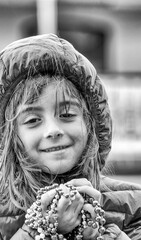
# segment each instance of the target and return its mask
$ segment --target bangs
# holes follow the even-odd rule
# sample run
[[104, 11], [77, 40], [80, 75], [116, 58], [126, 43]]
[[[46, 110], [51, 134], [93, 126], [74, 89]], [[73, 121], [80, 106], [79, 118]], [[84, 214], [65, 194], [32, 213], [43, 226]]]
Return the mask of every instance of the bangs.
[[56, 113], [58, 112], [59, 114], [59, 100], [63, 98], [63, 99], [65, 111], [67, 114], [70, 108], [71, 102], [73, 100], [76, 102], [80, 109], [84, 118], [86, 124], [89, 130], [90, 116], [90, 115], [85, 102], [82, 96], [73, 83], [67, 79], [64, 78], [60, 76], [55, 76], [51, 77], [47, 75], [46, 76], [38, 75], [36, 77], [26, 78], [28, 79], [24, 80], [18, 84], [5, 111], [5, 117], [6, 121], [11, 121], [17, 118], [19, 114], [20, 110], [20, 106], [24, 105], [25, 104], [32, 104], [37, 101], [42, 94], [45, 88], [51, 83], [55, 84], [56, 94]]
[[20, 82], [15, 89], [14, 93], [13, 93], [8, 105], [5, 112], [5, 117], [6, 121], [11, 121], [18, 117], [19, 111], [17, 111], [17, 110], [20, 105], [29, 104], [31, 104], [37, 101], [43, 90], [45, 86], [47, 86], [49, 78], [41, 76], [40, 76], [33, 78], [29, 78]]
[[66, 113], [69, 111], [72, 100], [77, 104], [79, 108], [83, 113], [83, 108], [85, 104], [86, 107], [86, 105], [81, 95], [73, 84], [73, 83], [68, 80], [67, 80], [64, 78], [60, 79], [57, 79], [56, 96], [56, 104], [58, 112], [59, 110], [59, 105], [60, 99], [63, 99], [63, 101]]
[[62, 98], [63, 95], [63, 100], [64, 104], [65, 112], [68, 113], [72, 102], [74, 99], [74, 101], [80, 110], [86, 125], [87, 130], [88, 134], [88, 136], [91, 132], [95, 123], [94, 119], [91, 118], [91, 115], [87, 107], [87, 103], [84, 99], [80, 92], [79, 92], [75, 86], [71, 81], [67, 80], [64, 78], [60, 79], [60, 81], [57, 81], [58, 87], [57, 85], [56, 97], [56, 101], [58, 102], [56, 104], [58, 113], [59, 111], [59, 105], [59, 98]]

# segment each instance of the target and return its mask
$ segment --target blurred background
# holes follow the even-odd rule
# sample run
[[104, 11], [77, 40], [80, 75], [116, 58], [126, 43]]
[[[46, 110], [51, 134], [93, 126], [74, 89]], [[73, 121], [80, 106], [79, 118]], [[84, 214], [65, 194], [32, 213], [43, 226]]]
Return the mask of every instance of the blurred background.
[[24, 37], [51, 32], [56, 34], [68, 40], [95, 65], [99, 75], [104, 81], [108, 93], [110, 106], [113, 119], [113, 139], [112, 150], [109, 156], [105, 170], [106, 174], [114, 178], [134, 182], [141, 183], [141, 1], [139, 0], [48, 0], [0, 0], [0, 50], [13, 41]]

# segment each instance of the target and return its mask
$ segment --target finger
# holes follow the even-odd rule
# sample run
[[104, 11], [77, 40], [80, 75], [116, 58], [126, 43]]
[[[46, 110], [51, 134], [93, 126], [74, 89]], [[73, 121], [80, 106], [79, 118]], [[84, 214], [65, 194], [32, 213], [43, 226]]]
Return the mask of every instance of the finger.
[[75, 186], [77, 190], [81, 193], [85, 194], [85, 193], [89, 195], [89, 196], [93, 198], [99, 202], [101, 202], [101, 194], [98, 190], [94, 189], [90, 181], [89, 181], [85, 178], [81, 178], [79, 179], [73, 179], [70, 181], [66, 183], [66, 185], [70, 185], [68, 184]]
[[79, 179], [73, 179], [66, 183], [66, 186], [68, 184], [72, 185], [76, 187], [85, 185], [93, 187], [91, 186], [93, 185], [89, 182], [91, 181], [89, 181], [85, 178], [81, 178]]
[[98, 229], [95, 229], [88, 227], [84, 229], [83, 234], [83, 238], [86, 239], [97, 239], [97, 238], [99, 235]]
[[76, 187], [77, 190], [81, 193], [85, 194], [85, 193], [99, 202], [100, 202], [101, 198], [101, 193], [97, 190], [92, 187], [88, 186], [82, 186], [80, 187]]
[[75, 199], [76, 198], [76, 194], [79, 192], [75, 190], [77, 189], [71, 189], [71, 190], [70, 192], [70, 188], [62, 184], [63, 185], [60, 185], [59, 191], [60, 189], [62, 190], [62, 194], [61, 199], [60, 199], [58, 204], [58, 208], [63, 209], [61, 210], [66, 211], [67, 207], [69, 207]]
[[117, 237], [120, 236], [121, 232], [121, 231], [117, 225], [112, 223], [113, 224], [108, 224], [104, 227], [106, 227], [106, 230], [104, 236], [104, 240], [115, 239], [119, 238]]
[[78, 191], [76, 195], [75, 194], [75, 199], [73, 200], [71, 205], [69, 206], [70, 210], [71, 208], [75, 215], [76, 213], [77, 217], [79, 215], [82, 208], [84, 204], [84, 199], [83, 198], [79, 193]]
[[90, 214], [93, 220], [94, 218], [95, 220], [96, 214], [92, 205], [90, 204], [84, 204], [83, 209], [84, 210], [90, 213]]
[[58, 213], [61, 213], [66, 211], [68, 207], [72, 204], [72, 202], [69, 197], [67, 199], [66, 197], [62, 195], [58, 202], [57, 209]]
[[62, 228], [64, 233], [64, 231], [68, 232], [68, 227], [70, 231], [71, 231], [81, 223], [81, 218], [78, 213], [79, 212], [80, 214], [80, 209], [77, 208], [82, 208], [84, 201], [84, 200], [80, 194], [78, 192], [75, 196], [75, 198], [73, 198], [71, 204], [68, 204], [71, 198], [69, 194], [69, 198], [65, 198], [65, 197], [63, 194], [62, 196], [58, 203], [58, 227], [59, 231], [62, 231]]
[[41, 206], [43, 211], [44, 211], [48, 208], [47, 207], [53, 199], [56, 193], [56, 191], [57, 190], [53, 189], [49, 191], [48, 192], [41, 195]]

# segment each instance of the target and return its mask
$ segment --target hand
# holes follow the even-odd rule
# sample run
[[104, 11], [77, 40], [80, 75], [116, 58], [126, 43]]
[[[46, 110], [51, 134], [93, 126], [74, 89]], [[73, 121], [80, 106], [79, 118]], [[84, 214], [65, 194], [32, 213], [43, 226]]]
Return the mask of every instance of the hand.
[[[58, 209], [57, 207], [58, 217], [58, 231], [62, 233], [63, 234], [70, 232], [80, 224], [81, 220], [80, 215], [79, 215], [84, 203], [84, 200], [80, 193], [77, 191], [74, 197], [72, 197], [72, 199], [62, 196], [58, 203]], [[59, 186], [63, 189], [64, 193], [68, 193], [68, 189], [69, 190], [65, 185], [61, 185]]]
[[[80, 224], [81, 220], [80, 215], [79, 215], [84, 203], [84, 200], [81, 194], [77, 191], [76, 192], [76, 193], [72, 198], [68, 197], [68, 198], [64, 195], [69, 193], [69, 188], [66, 186], [62, 184], [59, 187], [63, 192], [64, 193], [59, 200], [57, 206], [57, 212], [58, 224], [58, 228], [57, 228], [59, 233], [64, 234], [71, 232], [72, 230]], [[52, 190], [51, 190], [41, 196], [41, 204], [43, 212], [43, 215], [46, 215], [46, 211], [49, 204], [54, 197], [56, 193], [56, 190], [54, 189]]]
[[[92, 185], [87, 179], [83, 178], [84, 179], [74, 179], [66, 183], [66, 184], [70, 184], [76, 187], [77, 190], [82, 194], [87, 194], [88, 196], [93, 198], [99, 202], [101, 201], [101, 193], [95, 189], [94, 189]], [[91, 227], [87, 227], [83, 232], [83, 237], [85, 240], [96, 239], [96, 238], [99, 234], [98, 229], [94, 229]], [[92, 220], [95, 220], [96, 214], [94, 211], [94, 207], [89, 203], [85, 203], [83, 207], [84, 210], [88, 212]]]
[[102, 196], [100, 192], [98, 190], [94, 189], [90, 181], [89, 181], [85, 178], [81, 178], [79, 179], [74, 179], [66, 183], [66, 185], [69, 184], [75, 186], [77, 190], [81, 193], [82, 193], [86, 194], [85, 193], [91, 197], [92, 197], [100, 203], [101, 201], [101, 196]]
[[107, 224], [106, 226], [106, 230], [104, 236], [103, 234], [103, 239], [106, 240], [130, 240], [130, 239], [124, 232], [120, 230], [118, 226], [115, 224]]
[[[31, 207], [27, 210], [26, 219], [25, 223], [32, 228], [32, 227], [36, 229], [36, 226], [38, 226], [37, 217], [39, 220], [40, 224], [46, 225], [48, 230], [49, 235], [51, 230], [56, 231], [56, 227], [58, 232], [58, 233], [63, 235], [70, 232], [78, 226], [82, 222], [84, 228], [83, 235], [84, 239], [91, 239], [98, 235], [98, 229], [93, 229], [91, 223], [93, 223], [91, 219], [95, 218], [96, 214], [96, 209], [95, 204], [92, 197], [89, 202], [85, 201], [85, 197], [81, 196], [84, 194], [91, 196], [91, 197], [96, 196], [96, 199], [99, 200], [101, 195], [97, 190], [93, 189], [92, 185], [85, 179], [81, 179], [84, 181], [79, 180], [75, 180], [75, 184], [78, 188], [68, 184], [64, 185], [62, 183], [59, 187], [54, 185], [50, 187], [44, 188], [39, 190], [37, 197], [37, 201], [33, 203]], [[44, 233], [44, 226], [43, 229], [37, 229], [39, 237], [43, 237]], [[85, 228], [85, 223], [87, 227], [87, 223], [85, 221], [85, 217], [87, 213], [87, 218], [91, 218], [88, 221], [89, 227]], [[82, 182], [86, 184], [83, 187]], [[79, 194], [78, 190], [81, 192]], [[96, 205], [97, 207], [97, 200]], [[43, 219], [42, 214], [44, 217]]]

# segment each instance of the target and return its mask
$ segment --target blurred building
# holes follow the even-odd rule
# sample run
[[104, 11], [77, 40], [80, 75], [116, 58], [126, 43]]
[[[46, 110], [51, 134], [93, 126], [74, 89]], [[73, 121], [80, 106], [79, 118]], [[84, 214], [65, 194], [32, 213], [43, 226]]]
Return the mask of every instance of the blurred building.
[[56, 31], [59, 35], [68, 39], [83, 53], [94, 63], [99, 71], [140, 71], [141, 65], [141, 1], [139, 0], [91, 0], [23, 0], [25, 1], [17, 0], [0, 0], [0, 50], [9, 43], [14, 40], [41, 32], [43, 33], [52, 31], [50, 27], [53, 20], [53, 12], [49, 8], [49, 4], [53, 3], [55, 5], [54, 9], [56, 18]]
[[56, 33], [60, 36], [67, 39], [95, 65], [100, 76], [105, 79], [105, 83], [109, 96], [110, 105], [113, 117], [113, 127], [114, 131], [113, 136], [113, 149], [109, 158], [113, 160], [113, 172], [123, 174], [127, 173], [132, 174], [141, 174], [141, 86], [141, 0], [50, 0], [0, 0], [0, 51], [9, 43], [20, 38], [31, 36], [40, 33], [46, 33], [51, 32]]

